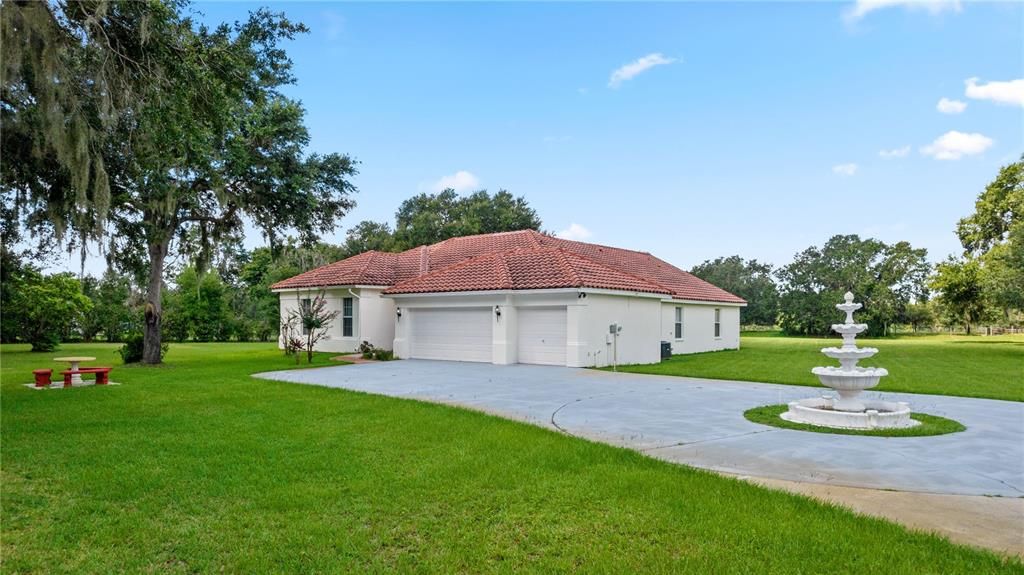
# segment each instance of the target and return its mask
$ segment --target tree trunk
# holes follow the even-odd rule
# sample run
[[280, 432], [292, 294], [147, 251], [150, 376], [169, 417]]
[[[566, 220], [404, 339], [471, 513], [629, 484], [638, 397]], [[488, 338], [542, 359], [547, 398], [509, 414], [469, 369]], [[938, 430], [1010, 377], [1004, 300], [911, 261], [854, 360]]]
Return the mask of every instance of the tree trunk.
[[143, 355], [143, 362], [149, 364], [161, 364], [162, 290], [163, 268], [169, 245], [169, 238], [153, 243], [148, 246], [150, 268], [145, 309], [145, 325]]

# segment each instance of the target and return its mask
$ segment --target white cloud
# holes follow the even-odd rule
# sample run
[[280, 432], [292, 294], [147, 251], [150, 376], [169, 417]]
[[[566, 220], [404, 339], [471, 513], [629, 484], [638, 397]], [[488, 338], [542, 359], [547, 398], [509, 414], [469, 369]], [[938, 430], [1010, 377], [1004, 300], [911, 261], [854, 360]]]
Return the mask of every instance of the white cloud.
[[921, 148], [921, 153], [927, 156], [931, 156], [938, 160], [957, 160], [964, 156], [981, 154], [994, 144], [993, 140], [979, 133], [964, 133], [956, 131], [949, 131], [938, 138], [930, 145]]
[[563, 239], [579, 241], [584, 241], [590, 238], [593, 234], [585, 227], [577, 223], [571, 223], [568, 228], [557, 232], [556, 236]]
[[608, 84], [608, 88], [617, 89], [625, 81], [629, 80], [642, 73], [654, 67], [662, 65], [667, 65], [676, 62], [677, 58], [666, 57], [660, 53], [651, 53], [621, 67], [613, 71], [610, 77]]
[[884, 159], [902, 158], [907, 156], [911, 150], [911, 146], [907, 145], [899, 148], [895, 148], [887, 150], [884, 149], [879, 151], [879, 156]]
[[336, 40], [341, 37], [345, 29], [346, 22], [344, 16], [337, 12], [332, 10], [328, 10], [321, 13], [321, 23], [324, 27], [325, 33], [329, 40]]
[[846, 163], [833, 166], [832, 169], [833, 173], [843, 176], [848, 177], [855, 175], [859, 168], [859, 166], [855, 163]]
[[882, 9], [901, 6], [913, 10], [925, 10], [933, 15], [946, 11], [960, 12], [962, 9], [961, 0], [856, 0], [853, 5], [844, 10], [843, 17], [847, 23], [855, 23], [871, 13]]
[[936, 109], [940, 112], [946, 114], [960, 114], [966, 109], [967, 103], [957, 100], [953, 100], [943, 97], [937, 102]]
[[437, 192], [450, 188], [457, 192], [475, 191], [480, 186], [480, 179], [469, 171], [461, 170], [453, 174], [444, 176], [437, 181], [432, 185], [432, 189]]
[[979, 78], [968, 78], [965, 82], [966, 87], [965, 94], [968, 98], [993, 101], [998, 103], [1024, 106], [1024, 79], [1019, 79], [1008, 81], [994, 81], [979, 85]]
[[577, 93], [581, 95], [586, 95], [589, 93], [589, 89], [585, 87], [581, 87], [577, 88]]

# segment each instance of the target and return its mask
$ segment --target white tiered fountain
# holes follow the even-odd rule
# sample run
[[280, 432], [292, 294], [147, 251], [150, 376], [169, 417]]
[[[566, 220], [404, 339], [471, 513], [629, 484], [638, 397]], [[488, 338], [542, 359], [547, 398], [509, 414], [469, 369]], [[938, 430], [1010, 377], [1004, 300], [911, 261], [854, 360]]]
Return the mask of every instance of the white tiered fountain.
[[856, 429], [895, 428], [911, 427], [920, 424], [911, 418], [908, 404], [903, 402], [891, 402], [862, 399], [858, 396], [863, 390], [875, 387], [883, 376], [889, 375], [885, 368], [857, 367], [858, 361], [872, 357], [879, 351], [874, 348], [857, 348], [855, 341], [856, 336], [867, 329], [867, 324], [854, 324], [853, 313], [861, 308], [863, 304], [853, 302], [853, 294], [848, 291], [845, 295], [845, 303], [837, 304], [836, 308], [846, 313], [845, 323], [831, 325], [834, 331], [842, 335], [843, 344], [840, 348], [830, 347], [821, 350], [823, 354], [840, 362], [840, 367], [815, 367], [812, 371], [819, 379], [822, 384], [835, 390], [839, 398], [811, 398], [788, 403], [789, 410], [780, 416], [789, 421], [830, 427]]

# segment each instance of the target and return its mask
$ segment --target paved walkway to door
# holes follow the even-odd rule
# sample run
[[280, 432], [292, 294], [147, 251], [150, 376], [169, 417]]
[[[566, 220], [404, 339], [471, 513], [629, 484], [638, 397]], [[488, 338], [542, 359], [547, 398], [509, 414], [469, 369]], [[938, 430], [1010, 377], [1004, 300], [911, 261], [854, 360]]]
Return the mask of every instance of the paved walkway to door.
[[1024, 497], [1024, 403], [914, 394], [871, 393], [867, 395], [908, 402], [914, 410], [956, 419], [969, 428], [964, 432], [934, 437], [892, 438], [847, 436], [778, 429], [749, 422], [742, 415], [747, 408], [813, 396], [824, 388], [603, 372], [594, 370], [524, 365], [514, 366], [418, 360], [400, 361], [264, 373], [258, 377], [465, 406], [559, 430], [578, 436], [634, 449], [665, 460], [734, 474], [822, 484], [927, 493]]

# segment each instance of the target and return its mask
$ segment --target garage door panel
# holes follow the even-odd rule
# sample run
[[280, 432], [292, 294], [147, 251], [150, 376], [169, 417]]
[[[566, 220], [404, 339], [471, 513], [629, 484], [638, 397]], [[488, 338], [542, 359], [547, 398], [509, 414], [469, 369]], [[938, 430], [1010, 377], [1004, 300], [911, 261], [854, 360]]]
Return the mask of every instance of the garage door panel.
[[490, 308], [439, 308], [435, 309], [417, 309], [412, 311], [411, 348], [411, 358], [432, 359], [464, 361], [490, 362], [492, 358], [492, 329]]
[[566, 307], [526, 307], [518, 309], [518, 363], [549, 365], [566, 365], [567, 318]]

